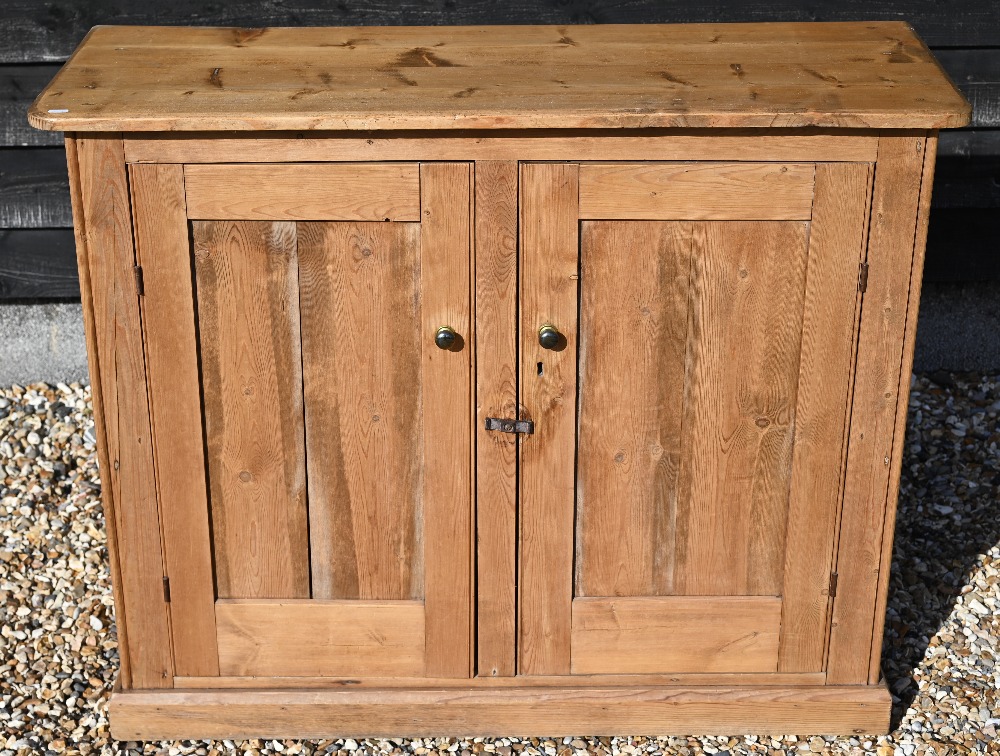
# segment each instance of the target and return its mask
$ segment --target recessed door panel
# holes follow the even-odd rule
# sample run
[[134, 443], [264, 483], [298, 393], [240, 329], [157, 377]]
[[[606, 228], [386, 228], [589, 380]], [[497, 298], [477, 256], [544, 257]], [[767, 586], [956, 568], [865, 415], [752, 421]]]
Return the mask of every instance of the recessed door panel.
[[705, 595], [778, 595], [781, 591], [784, 539], [807, 250], [806, 222], [739, 221], [725, 222], [631, 221], [583, 221], [581, 238], [580, 401], [578, 449], [576, 587], [577, 596]]
[[690, 595], [779, 595], [783, 565], [783, 546], [805, 278], [807, 229], [804, 222], [738, 221], [726, 222], [584, 221], [581, 240], [580, 403], [578, 450], [576, 596]]

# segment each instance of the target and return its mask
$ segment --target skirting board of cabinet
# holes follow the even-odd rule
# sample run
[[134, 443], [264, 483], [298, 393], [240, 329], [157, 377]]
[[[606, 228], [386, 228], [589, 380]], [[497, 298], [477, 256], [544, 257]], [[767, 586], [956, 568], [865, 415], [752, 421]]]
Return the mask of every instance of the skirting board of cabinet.
[[261, 690], [185, 690], [175, 689], [115, 691], [110, 700], [111, 735], [121, 740], [361, 737], [504, 736], [553, 736], [639, 734], [671, 734], [698, 735], [726, 733], [781, 734], [792, 732], [828, 735], [887, 733], [892, 699], [884, 684], [868, 686], [738, 687], [590, 687], [467, 689]]

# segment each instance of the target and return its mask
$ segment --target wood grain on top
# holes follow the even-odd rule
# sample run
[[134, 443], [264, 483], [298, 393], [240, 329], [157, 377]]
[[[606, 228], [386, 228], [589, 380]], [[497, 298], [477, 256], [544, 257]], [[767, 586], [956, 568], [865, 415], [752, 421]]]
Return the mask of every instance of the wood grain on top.
[[31, 124], [42, 129], [80, 131], [335, 130], [487, 128], [751, 127], [800, 127], [942, 128], [968, 124], [970, 108], [908, 24], [901, 22], [852, 23], [426, 27], [285, 28], [95, 27], [28, 113]]

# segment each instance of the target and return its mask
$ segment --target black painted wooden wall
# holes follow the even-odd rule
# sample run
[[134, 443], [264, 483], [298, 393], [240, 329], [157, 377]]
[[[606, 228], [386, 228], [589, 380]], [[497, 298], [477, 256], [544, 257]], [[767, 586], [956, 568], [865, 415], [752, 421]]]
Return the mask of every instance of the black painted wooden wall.
[[931, 47], [975, 108], [971, 129], [942, 134], [926, 272], [930, 280], [1000, 280], [1000, 256], [994, 253], [993, 238], [1000, 229], [1000, 2], [993, 0], [727, 0], [419, 0], [171, 0], [2, 0], [0, 7], [0, 300], [71, 299], [78, 297], [66, 171], [60, 134], [31, 130], [25, 119], [26, 107], [94, 24], [149, 24], [261, 26], [290, 25], [367, 25], [651, 23], [762, 21], [908, 20]]

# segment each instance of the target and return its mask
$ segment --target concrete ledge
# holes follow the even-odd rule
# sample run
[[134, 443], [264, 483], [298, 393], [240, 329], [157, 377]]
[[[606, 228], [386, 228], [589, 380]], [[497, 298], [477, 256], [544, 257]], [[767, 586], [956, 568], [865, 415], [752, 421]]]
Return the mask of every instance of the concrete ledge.
[[88, 374], [81, 304], [0, 304], [0, 385], [23, 384], [42, 381], [51, 383], [89, 380]]

